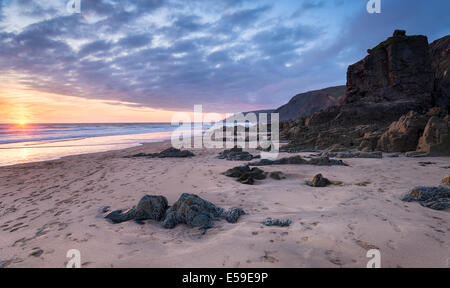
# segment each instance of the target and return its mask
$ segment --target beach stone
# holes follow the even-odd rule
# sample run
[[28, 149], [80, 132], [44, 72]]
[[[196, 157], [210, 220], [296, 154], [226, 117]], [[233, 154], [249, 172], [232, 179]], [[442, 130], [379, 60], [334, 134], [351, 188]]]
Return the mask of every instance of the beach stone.
[[321, 174], [318, 174], [314, 176], [312, 181], [307, 181], [306, 184], [313, 187], [325, 187], [331, 184], [332, 184], [332, 182], [326, 178]]
[[232, 161], [249, 161], [255, 158], [253, 155], [248, 152], [244, 151], [236, 152], [237, 151], [223, 150], [225, 151], [221, 152], [217, 158], [220, 159], [224, 159]]
[[235, 223], [241, 215], [246, 214], [241, 208], [233, 208], [227, 211], [220, 207], [216, 206], [210, 202], [201, 198], [195, 194], [183, 193], [180, 197], [167, 211], [167, 215], [161, 224], [165, 228], [174, 228], [176, 225], [181, 223], [186, 224], [192, 227], [197, 227], [202, 231], [203, 235], [209, 228], [213, 227], [213, 221], [221, 218], [231, 223]]
[[239, 178], [236, 180], [243, 184], [252, 185], [254, 184], [255, 180], [262, 180], [266, 178], [266, 173], [262, 170], [256, 167], [251, 168], [247, 165], [243, 166], [238, 166], [227, 170], [224, 174], [224, 175], [228, 177]]
[[124, 158], [135, 158], [139, 157], [154, 158], [183, 158], [192, 157], [196, 155], [192, 152], [187, 150], [182, 150], [172, 147], [171, 147], [164, 150], [159, 153], [149, 153], [151, 154], [143, 153], [139, 153], [131, 156], [127, 156]]
[[273, 226], [288, 227], [293, 222], [289, 219], [284, 220], [278, 219], [273, 219], [269, 217], [262, 222], [263, 225], [268, 226]]
[[402, 197], [401, 200], [407, 202], [419, 202], [422, 206], [430, 208], [436, 210], [444, 210], [450, 208], [450, 204], [449, 200], [450, 196], [450, 187], [445, 185], [437, 187], [428, 187], [420, 186], [414, 188]]
[[283, 172], [279, 171], [269, 172], [269, 177], [276, 180], [280, 180], [285, 179], [287, 178], [285, 174]]

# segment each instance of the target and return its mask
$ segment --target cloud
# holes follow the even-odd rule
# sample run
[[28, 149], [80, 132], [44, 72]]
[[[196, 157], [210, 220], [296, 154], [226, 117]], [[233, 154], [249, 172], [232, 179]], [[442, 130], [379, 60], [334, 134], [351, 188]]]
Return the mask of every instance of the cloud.
[[[346, 65], [362, 58], [366, 50], [390, 35], [395, 28], [403, 28], [414, 34], [427, 34], [432, 39], [449, 33], [450, 22], [445, 14], [449, 5], [443, 1], [426, 3], [418, 0], [389, 2], [384, 0], [381, 15], [369, 15], [365, 10], [365, 4], [339, 0], [334, 2], [317, 1], [264, 1], [257, 3], [253, 1], [168, 1], [136, 1], [116, 0], [82, 1], [82, 14], [69, 14], [60, 1], [45, 1], [9, 0], [8, 6], [0, 5], [0, 73], [12, 75], [23, 85], [36, 90], [105, 101], [119, 101], [138, 106], [176, 110], [192, 109], [194, 104], [203, 104], [208, 111], [221, 112], [277, 107], [299, 92], [345, 83]], [[289, 16], [300, 10], [308, 13]], [[19, 23], [30, 23], [24, 26]]]

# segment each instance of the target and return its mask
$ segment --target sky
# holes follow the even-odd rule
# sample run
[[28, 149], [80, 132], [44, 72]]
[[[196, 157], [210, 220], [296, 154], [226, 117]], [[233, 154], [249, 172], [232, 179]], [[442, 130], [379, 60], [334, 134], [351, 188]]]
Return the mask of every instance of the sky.
[[280, 107], [296, 94], [310, 90], [345, 84], [347, 66], [365, 57], [367, 50], [392, 35], [394, 29], [406, 29], [408, 35], [425, 34], [430, 42], [450, 33], [450, 1], [432, 0], [381, 0], [381, 14], [369, 14], [366, 9], [367, 0], [279, 0], [275, 1], [217, 0], [168, 0], [81, 0], [80, 14], [67, 8], [68, 0], [0, 0], [0, 123], [15, 122], [65, 123], [74, 122], [168, 122], [174, 113], [181, 111], [190, 112], [196, 104], [203, 105], [203, 111], [210, 113], [230, 113]]

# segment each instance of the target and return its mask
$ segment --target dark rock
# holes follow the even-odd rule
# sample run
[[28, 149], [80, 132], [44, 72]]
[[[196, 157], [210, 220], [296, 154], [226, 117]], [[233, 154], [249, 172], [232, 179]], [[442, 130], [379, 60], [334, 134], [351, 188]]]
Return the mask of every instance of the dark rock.
[[410, 192], [403, 196], [401, 200], [407, 202], [419, 202], [422, 206], [430, 208], [436, 210], [444, 210], [450, 208], [450, 204], [449, 200], [450, 196], [450, 187], [445, 185], [437, 187], [424, 187], [422, 186], [413, 188]]
[[332, 184], [332, 182], [326, 178], [321, 175], [323, 174], [318, 174], [314, 176], [312, 181], [311, 182], [307, 181], [307, 184], [313, 187], [325, 187], [331, 184]]
[[435, 91], [433, 99], [434, 101], [434, 106], [439, 106], [448, 111], [450, 110], [450, 79], [449, 75], [450, 71], [450, 34], [444, 37], [436, 40], [430, 44], [430, 54], [432, 66], [435, 74]]
[[249, 161], [255, 158], [253, 155], [248, 152], [244, 151], [242, 151], [242, 148], [238, 148], [236, 147], [229, 150], [225, 150], [219, 154], [218, 158], [221, 159], [226, 159], [232, 161]]
[[341, 160], [330, 159], [327, 157], [323, 157], [313, 158], [309, 160], [304, 159], [300, 156], [291, 156], [293, 157], [288, 157], [275, 160], [263, 159], [259, 161], [247, 164], [253, 166], [279, 165], [286, 165], [290, 164], [299, 165], [309, 165], [330, 166], [336, 165], [343, 166], [349, 166]]
[[323, 152], [320, 156], [325, 157], [347, 158], [372, 158], [381, 159], [382, 157], [382, 152], [376, 151], [378, 152], [363, 152], [357, 151], [351, 152], [353, 151], [350, 151], [346, 152], [328, 152], [324, 154]]
[[280, 180], [285, 179], [287, 178], [285, 174], [283, 172], [279, 171], [269, 172], [269, 177], [276, 180]]
[[289, 219], [284, 220], [278, 219], [273, 219], [269, 217], [270, 218], [266, 218], [262, 223], [263, 225], [268, 226], [274, 226], [287, 227], [291, 225], [292, 221]]
[[168, 207], [168, 203], [167, 198], [163, 196], [145, 195], [139, 202], [135, 210], [135, 220], [152, 220], [161, 221], [164, 217], [166, 211]]
[[125, 212], [121, 210], [116, 210], [112, 212], [105, 216], [105, 218], [110, 220], [114, 223], [119, 223], [132, 220], [137, 220], [138, 224], [142, 224], [142, 220], [153, 220], [160, 221], [164, 218], [168, 205], [167, 199], [163, 196], [145, 195], [139, 202], [137, 206]]
[[37, 249], [37, 250], [31, 253], [30, 256], [39, 257], [43, 254], [44, 251], [41, 249]]
[[122, 211], [124, 210], [117, 210], [113, 211], [104, 217], [107, 219], [111, 221], [115, 224], [124, 222], [129, 221], [135, 219], [136, 213], [136, 212], [135, 208], [131, 208], [133, 209], [130, 209], [125, 212]]
[[199, 227], [204, 234], [208, 228], [213, 227], [213, 221], [221, 218], [231, 223], [235, 223], [241, 215], [246, 214], [241, 208], [232, 208], [227, 211], [220, 207], [216, 206], [210, 202], [203, 199], [193, 194], [183, 193], [179, 199], [167, 211], [167, 215], [161, 224], [165, 228], [173, 228], [178, 224], [184, 223], [193, 227]]
[[159, 153], [152, 153], [148, 154], [144, 153], [139, 153], [131, 156], [127, 156], [124, 158], [134, 158], [138, 157], [155, 158], [181, 158], [192, 157], [196, 155], [190, 151], [186, 150], [182, 150], [175, 148], [171, 147], [167, 149], [166, 149]]
[[253, 185], [256, 179], [257, 180], [262, 180], [266, 178], [266, 173], [262, 170], [258, 168], [255, 167], [251, 168], [247, 165], [243, 166], [238, 166], [227, 170], [224, 174], [224, 175], [228, 177], [239, 178], [237, 179], [240, 183], [244, 184]]

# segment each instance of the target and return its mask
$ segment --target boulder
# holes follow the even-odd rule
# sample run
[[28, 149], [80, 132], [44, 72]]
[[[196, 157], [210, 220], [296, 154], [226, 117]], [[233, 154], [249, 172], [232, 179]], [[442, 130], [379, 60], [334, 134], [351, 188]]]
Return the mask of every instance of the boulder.
[[318, 174], [314, 176], [312, 181], [307, 181], [306, 183], [309, 185], [313, 187], [325, 187], [331, 184], [332, 184], [332, 182], [326, 178], [321, 174]]
[[251, 168], [247, 165], [243, 166], [238, 166], [227, 170], [224, 174], [225, 176], [230, 177], [237, 178], [237, 182], [238, 181], [243, 184], [252, 185], [254, 184], [255, 180], [262, 180], [266, 178], [266, 173], [262, 170], [256, 167]]
[[112, 212], [105, 216], [105, 218], [110, 220], [114, 223], [119, 223], [132, 220], [135, 220], [137, 223], [142, 224], [142, 220], [153, 220], [160, 221], [164, 218], [168, 205], [167, 199], [163, 196], [146, 195], [142, 197], [137, 206], [124, 212], [121, 210], [116, 210]]
[[269, 172], [269, 177], [276, 180], [280, 180], [285, 179], [287, 178], [285, 174], [283, 172], [279, 171]]
[[418, 142], [417, 150], [432, 155], [441, 155], [450, 156], [450, 128], [449, 115], [442, 118], [435, 116], [433, 116], [429, 119], [424, 131]]
[[405, 152], [412, 151], [416, 150], [417, 144], [421, 135], [423, 132], [427, 123], [427, 116], [418, 113], [411, 110], [408, 114], [401, 116], [399, 120], [392, 123], [389, 127], [386, 132], [383, 133], [378, 141], [377, 148], [380, 150], [388, 152]]
[[179, 199], [167, 210], [167, 215], [161, 224], [165, 228], [173, 228], [178, 224], [186, 224], [192, 227], [197, 227], [202, 231], [203, 235], [206, 231], [206, 229], [213, 227], [213, 221], [217, 219], [224, 219], [228, 222], [233, 223], [237, 222], [238, 218], [245, 213], [241, 208], [233, 208], [226, 210], [220, 207], [216, 206], [210, 202], [201, 198], [198, 196], [193, 194], [183, 193]]

